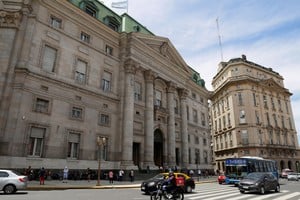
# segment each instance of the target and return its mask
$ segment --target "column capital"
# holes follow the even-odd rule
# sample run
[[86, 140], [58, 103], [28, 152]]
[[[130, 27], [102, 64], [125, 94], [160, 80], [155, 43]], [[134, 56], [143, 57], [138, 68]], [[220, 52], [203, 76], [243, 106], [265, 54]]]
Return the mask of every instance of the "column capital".
[[135, 61], [131, 59], [127, 59], [124, 64], [124, 68], [126, 73], [128, 73], [135, 74], [138, 67], [138, 63]]
[[170, 94], [171, 93], [175, 92], [176, 88], [176, 84], [174, 82], [170, 81], [168, 83], [167, 81], [167, 86], [168, 86], [167, 90]]
[[189, 90], [188, 90], [184, 88], [180, 88], [182, 89], [179, 89], [179, 94], [181, 99], [185, 99], [188, 95], [189, 94]]
[[1, 11], [0, 12], [0, 27], [12, 27], [17, 28], [19, 26], [22, 16], [22, 15], [19, 11], [15, 12]]
[[151, 70], [146, 70], [144, 73], [145, 80], [148, 82], [153, 82], [155, 78], [155, 75], [153, 71]]

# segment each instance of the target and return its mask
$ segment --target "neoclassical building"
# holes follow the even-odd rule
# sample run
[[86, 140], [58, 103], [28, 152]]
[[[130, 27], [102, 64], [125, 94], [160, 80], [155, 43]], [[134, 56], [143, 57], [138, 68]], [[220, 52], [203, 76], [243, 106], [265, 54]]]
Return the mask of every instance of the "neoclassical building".
[[279, 170], [287, 168], [300, 170], [300, 152], [290, 99], [292, 93], [284, 87], [283, 77], [271, 68], [267, 68], [248, 60], [244, 54], [242, 57], [229, 60], [228, 62], [221, 62], [219, 66], [218, 72], [213, 79], [212, 83], [214, 92], [212, 96], [211, 114], [214, 155], [214, 164], [217, 169], [224, 170], [224, 160], [231, 157], [252, 156], [257, 156], [278, 161], [277, 162]]
[[[98, 1], [92, 0], [6, 0], [0, 2], [0, 61], [1, 65], [0, 92], [0, 168], [24, 168], [30, 165], [34, 168], [61, 169], [66, 165], [71, 169], [97, 169], [99, 157], [102, 169], [143, 169], [147, 168], [156, 169], [160, 166], [170, 167], [211, 169], [212, 156], [208, 106], [209, 92], [199, 74], [187, 65], [168, 38], [157, 36], [127, 14], [118, 15]], [[99, 144], [98, 140], [102, 141], [106, 142]]]

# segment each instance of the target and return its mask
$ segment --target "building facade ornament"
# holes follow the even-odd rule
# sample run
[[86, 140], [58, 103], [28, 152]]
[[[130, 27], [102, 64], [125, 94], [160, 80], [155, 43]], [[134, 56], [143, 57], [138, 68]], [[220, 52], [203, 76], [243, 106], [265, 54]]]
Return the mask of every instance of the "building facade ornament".
[[17, 28], [19, 25], [21, 20], [21, 16], [23, 16], [19, 13], [21, 12], [14, 12], [4, 11], [0, 11], [0, 26], [1, 28], [10, 27], [10, 28], [12, 27]]

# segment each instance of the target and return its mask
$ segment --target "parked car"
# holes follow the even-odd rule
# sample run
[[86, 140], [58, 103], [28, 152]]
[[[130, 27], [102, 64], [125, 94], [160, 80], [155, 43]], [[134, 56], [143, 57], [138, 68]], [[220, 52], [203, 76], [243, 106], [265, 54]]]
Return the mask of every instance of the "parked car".
[[225, 176], [224, 172], [220, 172], [219, 177], [218, 175], [218, 180], [219, 184], [221, 184], [225, 183], [226, 176]]
[[280, 176], [282, 178], [287, 178], [288, 174], [293, 172], [291, 169], [287, 168], [285, 169], [283, 169]]
[[17, 172], [10, 170], [2, 170], [1, 168], [0, 173], [0, 191], [2, 191], [7, 194], [15, 193], [18, 190], [23, 190], [27, 188], [28, 180], [27, 176], [24, 176], [20, 174]]
[[280, 192], [280, 186], [278, 180], [272, 173], [264, 172], [252, 172], [254, 173], [249, 173], [246, 177], [241, 180], [239, 184], [239, 189], [241, 193], [245, 193], [245, 191], [252, 192], [258, 192], [262, 194], [265, 194], [265, 192], [273, 190], [276, 192]]
[[300, 173], [299, 173], [292, 172], [287, 175], [287, 180], [290, 181], [292, 180], [299, 181], [300, 177]]
[[[141, 191], [147, 194], [149, 194], [154, 191], [156, 191], [157, 187], [156, 187], [159, 182], [164, 180], [168, 178], [168, 173], [160, 173], [152, 178], [145, 181], [141, 183]], [[189, 193], [192, 192], [193, 189], [195, 189], [195, 181], [190, 177], [184, 173], [178, 173], [174, 172], [175, 178], [182, 177], [184, 178], [184, 188], [185, 192]]]

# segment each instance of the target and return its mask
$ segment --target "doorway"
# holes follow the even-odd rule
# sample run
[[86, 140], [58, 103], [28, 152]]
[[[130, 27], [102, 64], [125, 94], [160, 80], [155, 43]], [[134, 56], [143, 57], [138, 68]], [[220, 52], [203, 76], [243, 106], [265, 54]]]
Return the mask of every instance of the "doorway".
[[163, 160], [163, 136], [162, 132], [158, 129], [157, 128], [154, 132], [154, 161], [155, 165], [161, 167], [159, 166], [163, 166], [164, 161]]

